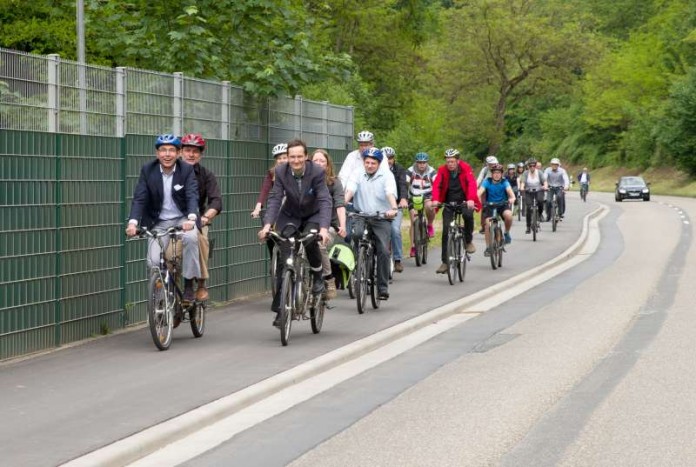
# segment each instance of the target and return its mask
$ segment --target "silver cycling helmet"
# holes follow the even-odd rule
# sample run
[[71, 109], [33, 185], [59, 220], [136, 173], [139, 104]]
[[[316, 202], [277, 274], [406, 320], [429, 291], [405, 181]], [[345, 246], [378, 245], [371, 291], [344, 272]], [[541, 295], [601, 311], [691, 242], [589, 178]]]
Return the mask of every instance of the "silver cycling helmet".
[[364, 142], [374, 142], [374, 134], [368, 131], [360, 131], [357, 136], [357, 140], [359, 143]]
[[272, 154], [275, 158], [276, 157], [280, 155], [288, 153], [287, 144], [283, 143], [274, 146], [272, 150]]

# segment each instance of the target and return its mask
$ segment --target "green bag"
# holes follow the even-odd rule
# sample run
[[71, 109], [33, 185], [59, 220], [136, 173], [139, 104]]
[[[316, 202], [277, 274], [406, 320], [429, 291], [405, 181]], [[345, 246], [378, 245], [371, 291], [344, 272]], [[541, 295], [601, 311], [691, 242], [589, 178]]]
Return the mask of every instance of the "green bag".
[[331, 262], [338, 267], [340, 273], [339, 277], [344, 287], [346, 287], [351, 273], [355, 267], [355, 260], [352, 249], [346, 243], [335, 243], [328, 254]]

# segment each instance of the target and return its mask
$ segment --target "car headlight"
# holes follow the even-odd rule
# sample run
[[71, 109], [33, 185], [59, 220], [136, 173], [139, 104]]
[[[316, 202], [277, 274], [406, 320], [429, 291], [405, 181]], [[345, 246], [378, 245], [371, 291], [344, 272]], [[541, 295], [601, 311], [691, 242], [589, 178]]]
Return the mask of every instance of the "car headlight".
[[624, 194], [626, 193], [626, 190], [624, 189], [619, 189], [619, 193]]
[[646, 194], [649, 193], [649, 189], [647, 188], [645, 188], [641, 191]]

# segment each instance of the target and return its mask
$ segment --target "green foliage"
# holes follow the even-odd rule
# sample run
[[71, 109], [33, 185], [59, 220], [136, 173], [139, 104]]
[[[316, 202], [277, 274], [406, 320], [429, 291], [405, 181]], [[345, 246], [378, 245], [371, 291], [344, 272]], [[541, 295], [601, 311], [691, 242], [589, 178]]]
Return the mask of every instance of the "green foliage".
[[673, 156], [679, 167], [695, 177], [696, 175], [696, 68], [691, 68], [685, 79], [674, 84], [671, 90], [671, 99], [666, 111], [666, 116], [663, 123], [659, 129], [659, 140]]

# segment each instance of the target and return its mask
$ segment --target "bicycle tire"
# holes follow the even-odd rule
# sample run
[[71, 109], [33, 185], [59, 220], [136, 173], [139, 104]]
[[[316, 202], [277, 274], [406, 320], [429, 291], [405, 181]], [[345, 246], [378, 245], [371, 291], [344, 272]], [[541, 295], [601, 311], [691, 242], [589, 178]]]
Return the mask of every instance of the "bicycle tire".
[[455, 244], [456, 240], [454, 232], [450, 231], [448, 239], [447, 250], [447, 257], [448, 263], [447, 274], [450, 285], [454, 285], [457, 272], [458, 268], [455, 248]]
[[416, 266], [419, 267], [423, 264], [421, 241], [422, 234], [421, 230], [421, 226], [422, 222], [419, 216], [415, 216], [413, 228], [414, 236], [415, 254], [415, 258]]
[[355, 284], [355, 272], [353, 271], [349, 273], [349, 277], [347, 282], [347, 286], [349, 297], [351, 300], [356, 298], [355, 291], [354, 292]]
[[159, 272], [151, 272], [148, 288], [148, 303], [147, 308], [149, 329], [154, 343], [160, 351], [166, 350], [171, 346], [173, 331], [173, 313], [175, 292], [173, 292], [173, 284], [169, 280], [165, 285], [163, 282]]
[[503, 263], [504, 244], [504, 237], [502, 229], [498, 224], [496, 235], [497, 262], [498, 268], [501, 268]]
[[189, 312], [190, 324], [192, 332], [195, 338], [199, 338], [203, 336], [205, 329], [205, 317], [207, 305], [204, 303], [197, 302], [196, 304], [192, 306]]
[[361, 246], [358, 253], [358, 259], [355, 270], [354, 290], [358, 313], [362, 314], [366, 311], [367, 285], [367, 252], [365, 246]]
[[496, 239], [498, 227], [497, 222], [491, 221], [489, 225], [490, 240], [489, 251], [489, 259], [493, 270], [497, 270], [497, 243]]
[[551, 208], [551, 213], [550, 213], [552, 224], [552, 232], [556, 232], [557, 228], [557, 224], [558, 220], [557, 215], [557, 196], [558, 195], [554, 194], [552, 199]]
[[463, 237], [459, 236], [458, 237], [455, 245], [455, 249], [457, 261], [457, 275], [460, 283], [464, 281], [466, 263], [466, 255], [464, 251], [463, 241]]
[[314, 334], [318, 334], [321, 330], [323, 323], [324, 314], [325, 310], [325, 301], [322, 295], [316, 299], [314, 304], [310, 309], [310, 319], [312, 331]]
[[380, 301], [379, 296], [377, 280], [377, 273], [378, 263], [376, 254], [371, 256], [370, 261], [371, 270], [370, 279], [370, 292], [371, 302], [373, 309], [378, 309], [380, 305]]
[[277, 292], [276, 272], [280, 260], [280, 250], [277, 244], [273, 245], [270, 261], [270, 273], [271, 277], [272, 293], [274, 297]]
[[533, 237], [533, 241], [536, 242], [537, 238], [538, 222], [538, 210], [537, 206], [533, 205], [531, 214], [532, 218], [530, 223]]
[[428, 246], [430, 239], [427, 230], [427, 223], [424, 216], [420, 220], [421, 238], [420, 246], [421, 252], [421, 256], [422, 260], [421, 262], [424, 266], [427, 262], [428, 250]]
[[295, 300], [294, 293], [295, 281], [291, 270], [284, 271], [281, 285], [280, 308], [281, 312], [280, 321], [281, 321], [280, 332], [281, 342], [283, 346], [287, 346], [289, 342], [295, 305]]

